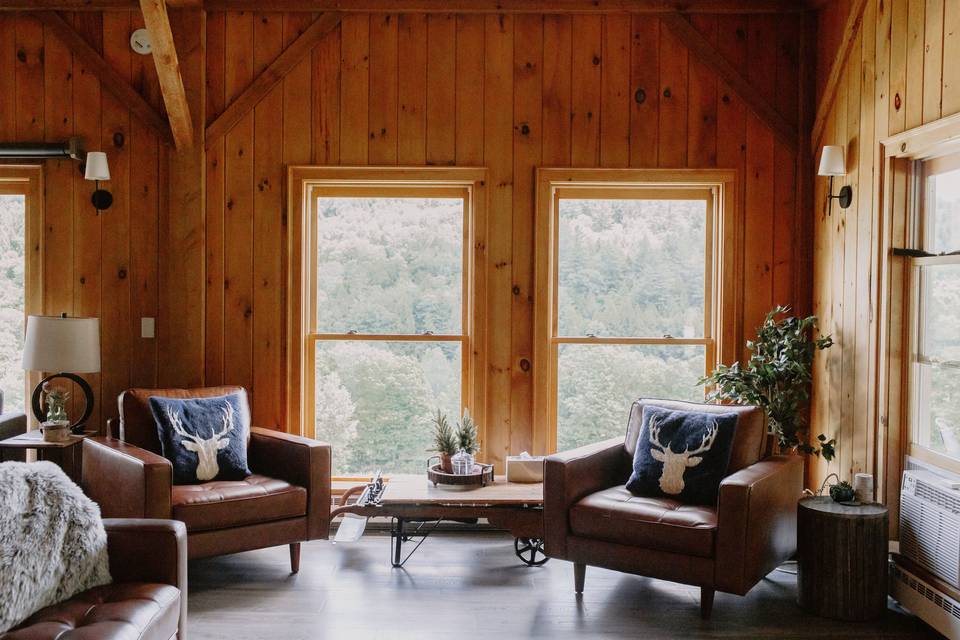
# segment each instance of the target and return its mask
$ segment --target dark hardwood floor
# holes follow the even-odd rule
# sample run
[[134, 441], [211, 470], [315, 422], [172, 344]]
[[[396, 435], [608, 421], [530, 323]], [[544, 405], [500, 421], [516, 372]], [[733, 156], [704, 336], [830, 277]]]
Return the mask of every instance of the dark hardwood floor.
[[300, 574], [290, 575], [288, 548], [283, 547], [190, 562], [189, 637], [193, 640], [228, 638], [232, 640], [265, 639], [447, 640], [477, 637], [504, 640], [515, 638], [779, 638], [935, 638], [940, 636], [892, 603], [884, 620], [869, 624], [842, 623], [808, 616], [795, 605], [796, 576], [776, 571], [743, 598], [718, 592], [711, 621], [699, 619], [698, 590], [690, 587], [588, 567], [584, 596], [578, 600], [573, 591], [573, 565], [553, 559], [541, 568], [525, 568], [514, 556], [512, 539], [501, 533], [435, 533], [402, 569], [391, 569], [388, 558], [389, 536], [371, 532], [356, 544], [309, 543], [303, 546]]

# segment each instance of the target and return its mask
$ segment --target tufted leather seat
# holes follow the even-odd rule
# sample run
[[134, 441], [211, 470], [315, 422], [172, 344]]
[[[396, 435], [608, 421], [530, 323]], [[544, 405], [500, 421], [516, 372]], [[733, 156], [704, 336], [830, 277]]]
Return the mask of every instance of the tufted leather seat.
[[177, 634], [180, 611], [180, 590], [170, 585], [142, 583], [109, 584], [88, 590], [62, 603], [44, 608], [34, 614], [15, 630], [3, 636], [3, 640], [57, 639], [62, 640], [132, 638], [142, 638], [146, 640], [168, 640]]
[[291, 485], [285, 481], [261, 475], [254, 474], [240, 481], [216, 481], [193, 485], [174, 485], [171, 489], [171, 502], [173, 518], [184, 522], [189, 532], [216, 529], [304, 516], [307, 508], [307, 491], [303, 487]]
[[575, 535], [616, 543], [708, 558], [713, 556], [717, 519], [716, 508], [684, 504], [672, 499], [652, 497], [639, 497], [630, 493], [624, 486], [620, 485], [590, 494], [571, 507], [569, 514], [571, 532]]

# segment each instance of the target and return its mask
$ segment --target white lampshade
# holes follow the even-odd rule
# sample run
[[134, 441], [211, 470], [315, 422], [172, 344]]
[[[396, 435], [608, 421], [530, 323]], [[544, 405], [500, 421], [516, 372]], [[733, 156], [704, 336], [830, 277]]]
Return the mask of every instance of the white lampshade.
[[97, 180], [106, 181], [110, 180], [110, 176], [107, 157], [106, 153], [102, 152], [87, 152], [86, 159], [85, 180]]
[[100, 345], [99, 318], [70, 318], [62, 317], [28, 316], [22, 364], [22, 369], [30, 371], [80, 373], [94, 373], [100, 371]]
[[842, 176], [846, 175], [844, 151], [843, 146], [837, 145], [828, 145], [823, 147], [821, 157], [818, 173], [821, 176]]

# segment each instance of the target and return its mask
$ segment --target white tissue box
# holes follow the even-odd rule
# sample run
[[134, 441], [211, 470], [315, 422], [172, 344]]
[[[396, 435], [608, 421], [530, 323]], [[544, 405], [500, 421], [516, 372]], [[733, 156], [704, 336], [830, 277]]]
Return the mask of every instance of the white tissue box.
[[527, 483], [539, 483], [543, 481], [543, 476], [544, 456], [536, 456], [522, 455], [520, 456], [508, 456], [506, 459], [506, 476], [508, 482]]

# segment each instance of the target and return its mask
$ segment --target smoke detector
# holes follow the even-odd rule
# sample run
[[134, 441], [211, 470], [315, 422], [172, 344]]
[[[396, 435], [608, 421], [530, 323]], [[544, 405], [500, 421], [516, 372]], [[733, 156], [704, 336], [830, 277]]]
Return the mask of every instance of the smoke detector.
[[152, 51], [152, 41], [148, 30], [144, 28], [136, 29], [131, 35], [130, 40], [130, 45], [133, 51], [141, 55], [149, 55]]

